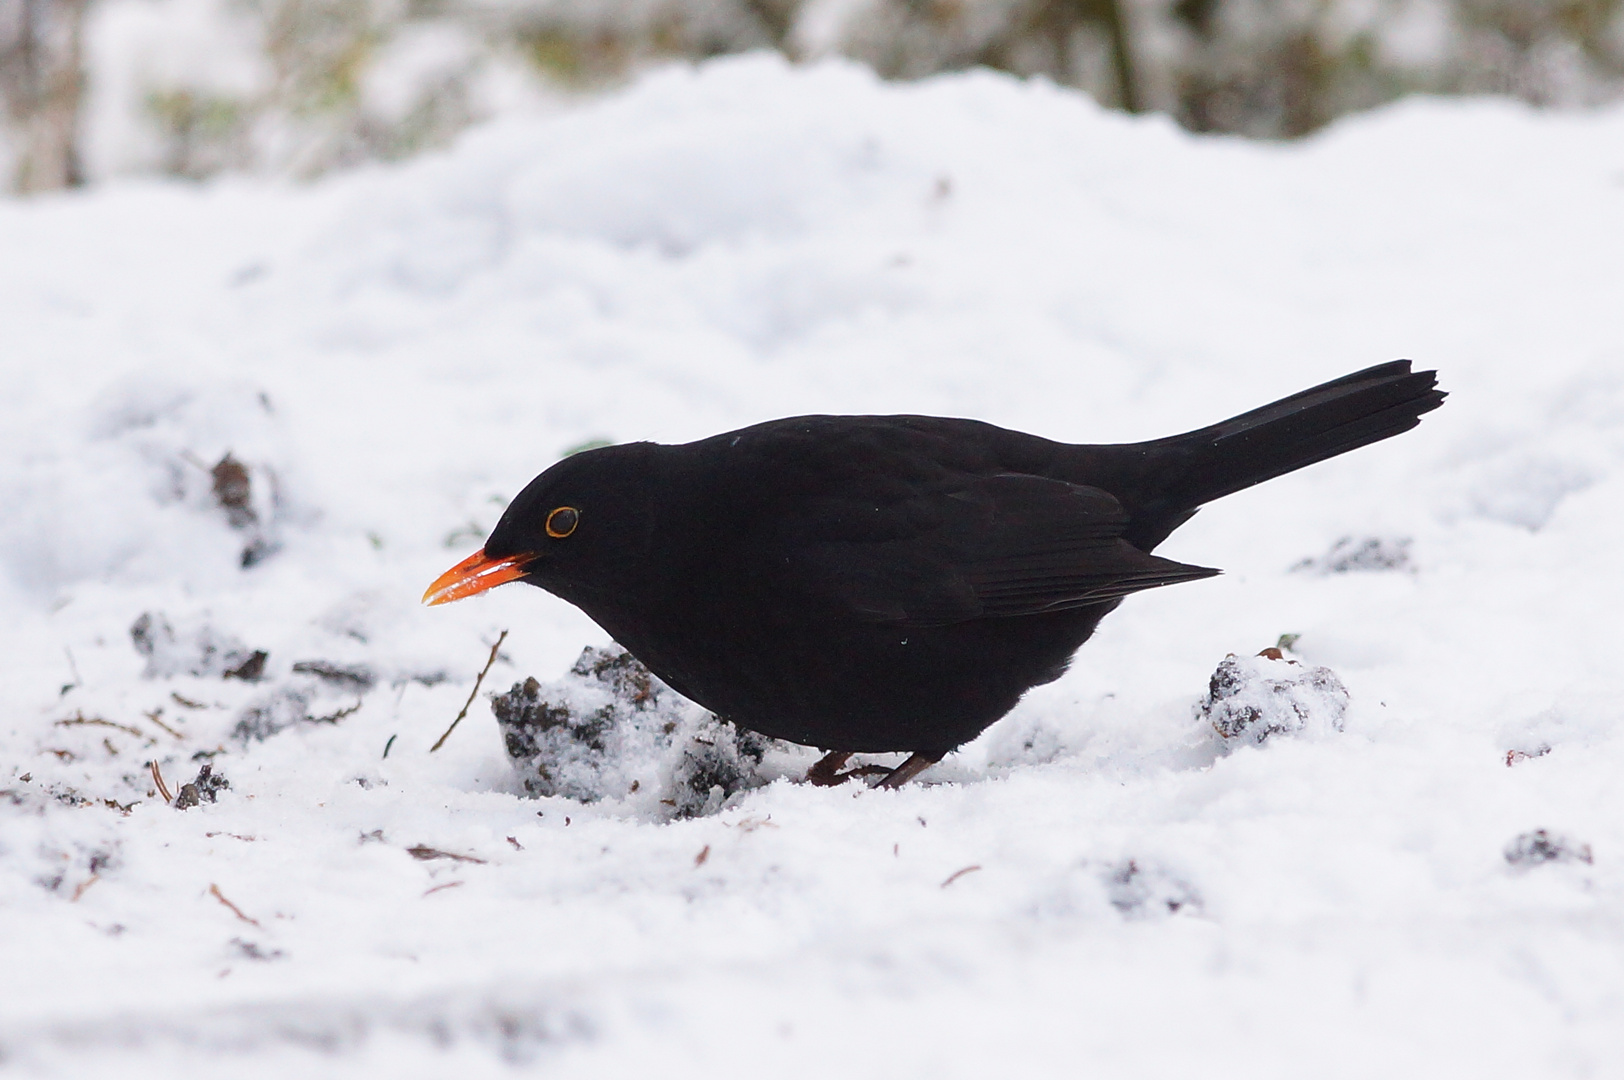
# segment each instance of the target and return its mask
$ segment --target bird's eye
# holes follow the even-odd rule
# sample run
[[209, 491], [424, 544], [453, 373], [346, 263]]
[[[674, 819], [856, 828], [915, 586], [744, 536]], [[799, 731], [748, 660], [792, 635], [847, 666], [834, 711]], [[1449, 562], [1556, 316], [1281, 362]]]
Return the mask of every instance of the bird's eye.
[[577, 509], [567, 506], [555, 508], [546, 519], [545, 528], [548, 536], [559, 539], [567, 537], [573, 533], [579, 524], [579, 513]]

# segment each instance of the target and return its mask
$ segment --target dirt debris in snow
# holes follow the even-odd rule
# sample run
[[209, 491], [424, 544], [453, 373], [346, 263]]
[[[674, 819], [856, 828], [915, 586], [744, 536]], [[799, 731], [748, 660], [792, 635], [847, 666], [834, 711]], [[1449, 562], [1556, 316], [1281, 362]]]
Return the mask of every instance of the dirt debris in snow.
[[1197, 913], [1202, 909], [1199, 895], [1191, 885], [1163, 867], [1137, 859], [1129, 858], [1111, 866], [1102, 877], [1110, 904], [1125, 917], [1132, 919], [1150, 918], [1187, 912]]
[[1308, 732], [1342, 731], [1349, 698], [1348, 692], [1336, 674], [1326, 666], [1310, 667], [1286, 658], [1278, 647], [1271, 647], [1252, 657], [1226, 656], [1212, 675], [1207, 693], [1195, 711], [1225, 743], [1239, 740], [1262, 745], [1270, 736]]
[[1518, 835], [1506, 848], [1503, 856], [1513, 868], [1524, 869], [1551, 863], [1574, 863], [1593, 864], [1593, 853], [1589, 844], [1580, 843], [1545, 829], [1538, 829]]
[[262, 741], [283, 730], [310, 718], [309, 707], [314, 696], [310, 687], [282, 686], [266, 696], [257, 700], [242, 711], [233, 732], [233, 737], [240, 742]]
[[1349, 572], [1415, 570], [1410, 553], [1412, 541], [1409, 537], [1343, 536], [1324, 555], [1303, 559], [1291, 568], [1295, 571], [1305, 571], [1321, 575], [1345, 574]]
[[716, 812], [730, 796], [768, 782], [760, 769], [772, 740], [722, 721], [678, 695], [623, 649], [587, 647], [564, 678], [546, 685], [531, 677], [491, 699], [507, 753], [526, 791], [537, 796], [560, 795], [583, 802], [655, 796], [666, 817], [696, 817]]
[[225, 776], [214, 772], [212, 763], [205, 762], [193, 780], [183, 784], [175, 795], [173, 805], [177, 810], [185, 810], [205, 802], [212, 803], [216, 802], [221, 792], [231, 787]]
[[311, 675], [337, 688], [358, 691], [370, 690], [376, 682], [376, 674], [365, 664], [343, 665], [323, 660], [296, 661], [291, 667], [294, 673]]
[[[233, 529], [249, 535], [239, 556], [241, 568], [249, 569], [276, 551], [276, 545], [267, 535], [259, 514], [253, 506], [253, 489], [250, 469], [228, 451], [209, 471], [211, 478], [211, 493], [218, 506], [226, 512], [228, 522]], [[274, 476], [271, 482], [274, 496]]]
[[205, 622], [182, 623], [182, 629], [177, 631], [163, 612], [143, 612], [130, 627], [130, 635], [136, 651], [148, 660], [143, 674], [147, 678], [166, 678], [178, 675], [209, 676], [256, 681], [262, 677], [267, 656], [263, 650], [252, 650], [236, 637], [219, 631]]

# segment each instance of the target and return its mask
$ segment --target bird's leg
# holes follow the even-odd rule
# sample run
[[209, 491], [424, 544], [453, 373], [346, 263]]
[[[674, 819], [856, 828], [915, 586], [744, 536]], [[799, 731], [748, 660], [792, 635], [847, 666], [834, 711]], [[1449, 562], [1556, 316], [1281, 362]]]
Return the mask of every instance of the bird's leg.
[[847, 777], [839, 775], [839, 771], [852, 756], [852, 752], [830, 751], [809, 769], [805, 780], [815, 786], [835, 786], [843, 782]]
[[854, 752], [830, 751], [808, 771], [806, 781], [816, 786], [836, 786], [852, 779], [874, 775], [887, 776], [894, 770], [878, 765], [864, 765], [843, 772], [839, 771], [853, 755]]
[[909, 781], [940, 760], [940, 758], [930, 758], [915, 752], [899, 766], [889, 771], [887, 775], [872, 786], [876, 788], [897, 788]]

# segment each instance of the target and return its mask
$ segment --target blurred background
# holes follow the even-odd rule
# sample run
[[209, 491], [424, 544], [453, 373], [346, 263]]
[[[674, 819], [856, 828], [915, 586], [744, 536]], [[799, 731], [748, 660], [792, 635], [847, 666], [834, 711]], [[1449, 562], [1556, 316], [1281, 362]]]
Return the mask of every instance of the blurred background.
[[549, 110], [622, 83], [651, 65], [766, 48], [800, 62], [837, 54], [862, 60], [887, 78], [905, 79], [981, 65], [1081, 88], [1112, 108], [1168, 113], [1187, 129], [1281, 140], [1306, 135], [1341, 115], [1412, 93], [1510, 95], [1541, 106], [1581, 106], [1624, 96], [1624, 0], [0, 0], [0, 183], [16, 192], [48, 191], [131, 174], [199, 179], [227, 171], [305, 179], [349, 164], [399, 158], [443, 144], [468, 125], [503, 112]]

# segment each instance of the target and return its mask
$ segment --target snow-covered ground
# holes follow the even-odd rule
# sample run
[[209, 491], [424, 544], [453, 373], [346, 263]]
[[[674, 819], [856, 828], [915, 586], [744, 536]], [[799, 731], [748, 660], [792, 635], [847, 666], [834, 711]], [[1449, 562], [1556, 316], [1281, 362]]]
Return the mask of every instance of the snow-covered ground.
[[[1545, 115], [1498, 101], [1408, 102], [1289, 148], [1191, 137], [1162, 119], [1110, 115], [1076, 94], [981, 73], [886, 86], [855, 67], [749, 58], [663, 72], [577, 112], [477, 129], [445, 156], [292, 188], [235, 179], [200, 187], [136, 184], [0, 206], [0, 702], [0, 1070], [61, 1076], [487, 1075], [525, 1069], [561, 1076], [1615, 1076], [1624, 1074], [1624, 574], [1624, 111]], [[528, 677], [556, 680], [602, 632], [562, 602], [520, 585], [446, 608], [417, 604], [428, 581], [478, 546], [505, 499], [565, 450], [593, 439], [678, 441], [781, 415], [818, 411], [964, 414], [1070, 441], [1135, 440], [1193, 427], [1399, 355], [1436, 369], [1451, 398], [1414, 432], [1212, 505], [1161, 549], [1227, 575], [1130, 598], [1061, 679], [905, 791], [820, 789], [779, 779], [701, 817], [667, 822], [655, 804], [525, 798], [484, 698]], [[1332, 668], [1350, 695], [1345, 721], [1228, 748], [1195, 713], [1215, 667], [1290, 633], [1298, 660]], [[230, 788], [182, 813], [152, 792], [151, 759], [174, 789], [208, 761]], [[502, 629], [510, 634], [466, 721], [431, 755]], [[211, 490], [227, 452], [246, 468], [250, 492], [230, 513]], [[259, 680], [221, 676], [266, 652]], [[780, 773], [811, 762], [812, 752], [779, 751]]]

